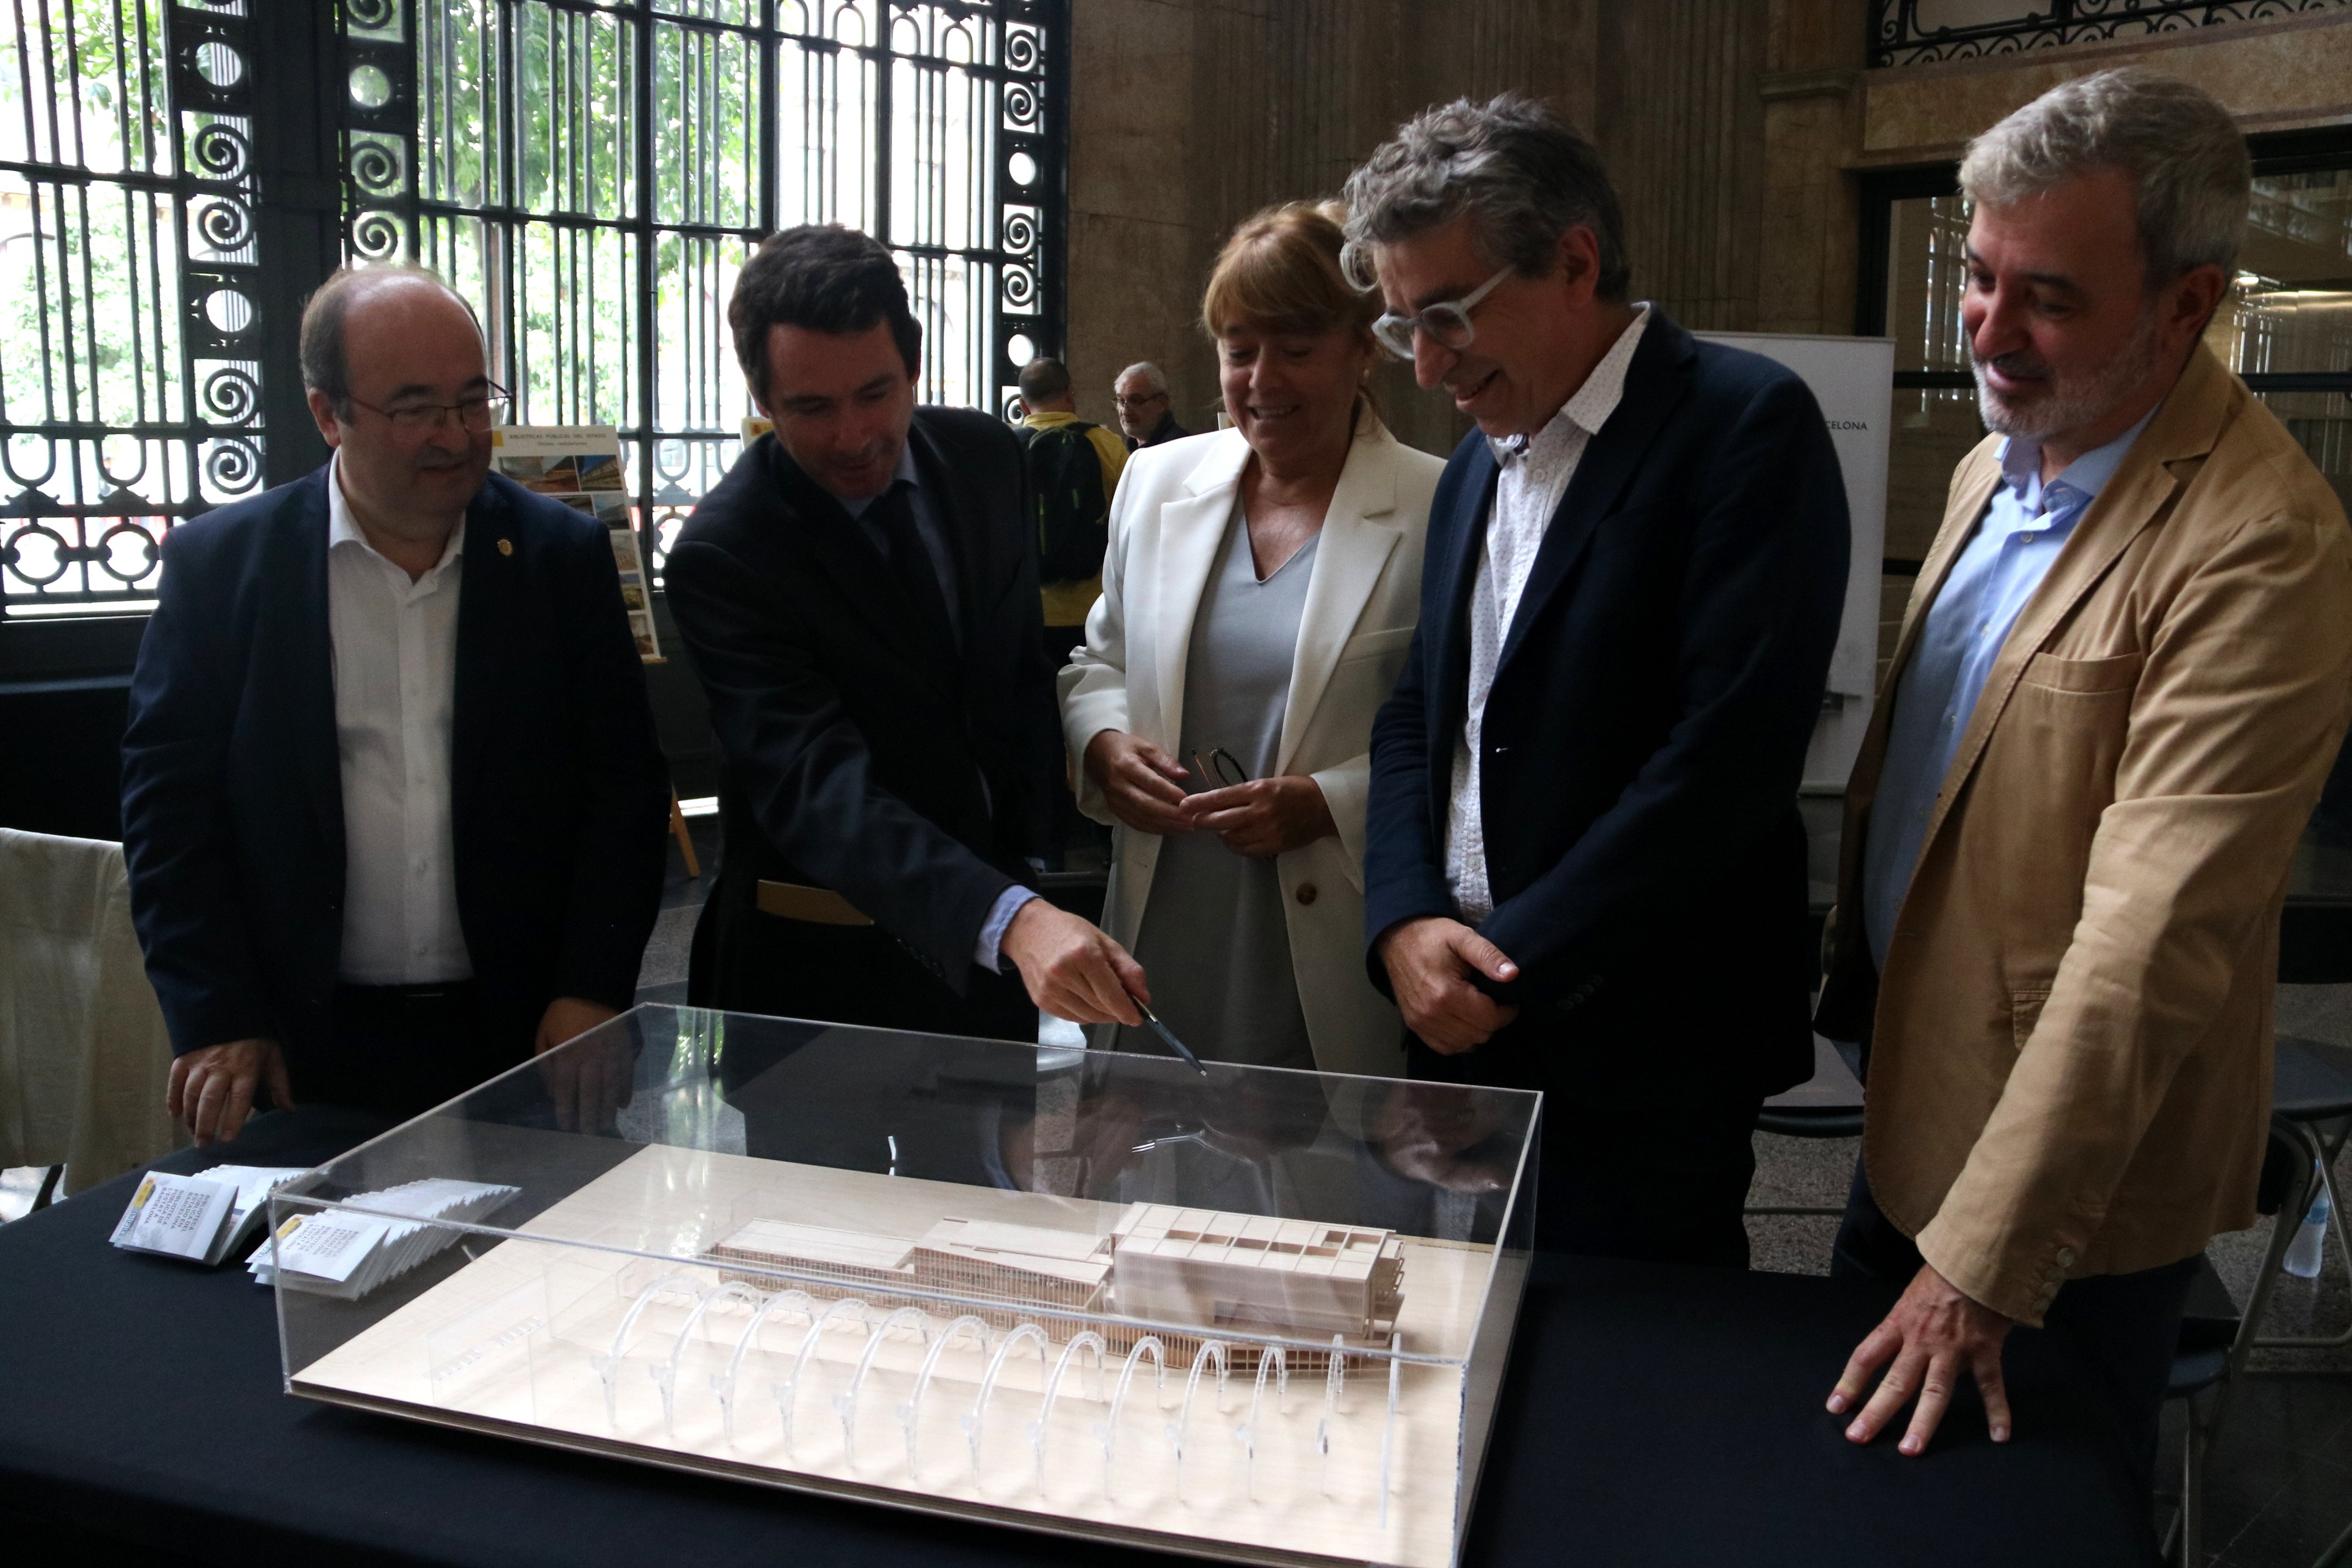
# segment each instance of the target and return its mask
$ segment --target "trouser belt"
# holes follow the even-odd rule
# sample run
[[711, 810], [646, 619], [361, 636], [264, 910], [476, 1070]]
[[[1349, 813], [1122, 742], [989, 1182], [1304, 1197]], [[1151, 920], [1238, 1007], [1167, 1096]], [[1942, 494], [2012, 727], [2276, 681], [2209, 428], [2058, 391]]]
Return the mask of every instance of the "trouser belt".
[[763, 879], [757, 882], [756, 907], [764, 914], [804, 922], [863, 928], [876, 923], [840, 894], [828, 889]]

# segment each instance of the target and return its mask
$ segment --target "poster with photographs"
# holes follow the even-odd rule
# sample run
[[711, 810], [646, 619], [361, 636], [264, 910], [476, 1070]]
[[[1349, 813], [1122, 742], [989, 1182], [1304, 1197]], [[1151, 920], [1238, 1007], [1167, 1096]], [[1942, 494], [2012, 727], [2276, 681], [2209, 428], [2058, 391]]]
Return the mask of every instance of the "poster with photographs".
[[650, 608], [649, 586], [626, 488], [617, 430], [611, 426], [520, 426], [498, 427], [492, 433], [494, 468], [507, 478], [604, 521], [608, 529], [632, 632], [641, 657], [650, 662], [663, 659]]

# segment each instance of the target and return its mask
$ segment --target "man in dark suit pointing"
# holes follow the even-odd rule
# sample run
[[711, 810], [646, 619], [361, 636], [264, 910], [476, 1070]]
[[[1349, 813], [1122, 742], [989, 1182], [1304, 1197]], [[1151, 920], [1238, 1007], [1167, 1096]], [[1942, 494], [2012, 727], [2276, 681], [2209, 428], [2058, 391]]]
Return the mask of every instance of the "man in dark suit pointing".
[[774, 433], [753, 443], [682, 530], [666, 567], [670, 603], [706, 690], [727, 763], [721, 796], [726, 860], [698, 930], [690, 994], [700, 1005], [900, 1028], [1033, 1040], [1038, 1007], [1079, 1022], [1140, 1022], [1126, 994], [1144, 994], [1142, 971], [1098, 929], [1041, 900], [1029, 888], [1031, 858], [1043, 855], [1049, 780], [1039, 759], [1059, 752], [1018, 440], [1002, 422], [982, 413], [916, 405], [921, 336], [890, 251], [870, 237], [835, 226], [803, 226], [770, 237], [742, 270], [729, 309], [740, 363]]
[[1376, 331], [1478, 424], [1453, 457], [1432, 504], [1419, 628], [1398, 688], [1373, 728], [1365, 895], [1373, 978], [1394, 988], [1414, 1076], [1543, 1089], [1545, 1132], [1536, 1206], [1539, 1247], [1744, 1266], [1751, 1128], [1762, 1099], [1810, 1072], [1805, 844], [1795, 797], [1845, 594], [1848, 526], [1840, 470], [1817, 405], [1794, 374], [1759, 356], [1697, 342], [1653, 306], [1631, 301], [1618, 202], [1593, 148], [1528, 100], [1508, 97], [1427, 110], [1349, 181], [1353, 262], [1388, 304]]
[[[506, 396], [488, 377], [481, 335], [468, 307], [429, 272], [387, 268], [340, 271], [310, 300], [302, 321], [301, 366], [312, 412], [336, 458], [308, 478], [207, 514], [169, 535], [161, 597], [139, 650], [124, 748], [123, 815], [133, 914], [175, 1051], [170, 1104], [201, 1142], [234, 1138], [257, 1094], [418, 1113], [627, 1008], [664, 879], [668, 786], [606, 531], [593, 521], [488, 472], [491, 435]], [[597, 1120], [617, 1091], [582, 1083], [570, 1053], [548, 1075], [560, 1121]]]

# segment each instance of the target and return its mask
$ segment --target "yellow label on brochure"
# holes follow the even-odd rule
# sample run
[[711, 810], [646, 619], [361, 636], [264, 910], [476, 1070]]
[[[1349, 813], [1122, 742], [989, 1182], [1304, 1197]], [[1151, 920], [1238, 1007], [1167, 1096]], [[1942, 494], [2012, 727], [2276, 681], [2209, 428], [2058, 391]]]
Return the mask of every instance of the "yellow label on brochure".
[[153, 1176], [150, 1175], [144, 1178], [133, 1199], [131, 1206], [134, 1209], [142, 1207], [152, 1195], [156, 1186]]
[[276, 1239], [282, 1241], [289, 1237], [300, 1225], [306, 1216], [301, 1215], [296, 1215], [291, 1216], [274, 1232]]
[[504, 443], [504, 429], [494, 427], [491, 432], [493, 447], [502, 447]]

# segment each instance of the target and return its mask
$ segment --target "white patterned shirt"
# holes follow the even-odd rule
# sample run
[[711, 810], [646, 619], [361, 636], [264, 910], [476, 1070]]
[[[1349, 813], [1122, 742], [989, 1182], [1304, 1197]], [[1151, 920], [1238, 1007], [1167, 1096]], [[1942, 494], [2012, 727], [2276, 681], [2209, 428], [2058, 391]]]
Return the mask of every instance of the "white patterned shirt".
[[1621, 401], [1625, 374], [1652, 311], [1647, 302], [1637, 305], [1634, 318], [1582, 384], [1545, 426], [1532, 436], [1489, 440], [1500, 469], [1469, 605], [1470, 654], [1465, 719], [1454, 757], [1445, 852], [1446, 879], [1460, 920], [1475, 926], [1494, 912], [1481, 813], [1481, 761], [1484, 715], [1507, 637], [1544, 539], [1591, 439], [1601, 429]]

